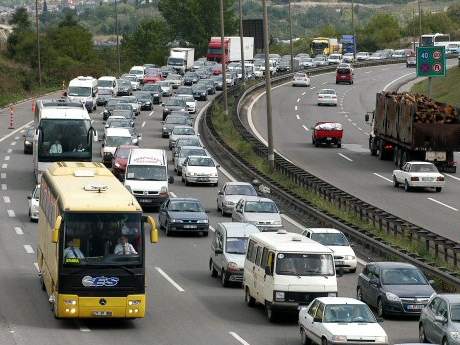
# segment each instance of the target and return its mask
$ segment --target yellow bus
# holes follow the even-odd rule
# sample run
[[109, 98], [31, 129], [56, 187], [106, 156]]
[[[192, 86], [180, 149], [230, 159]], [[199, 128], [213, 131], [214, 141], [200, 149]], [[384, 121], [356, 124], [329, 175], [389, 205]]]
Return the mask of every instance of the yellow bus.
[[143, 318], [146, 311], [144, 237], [144, 229], [150, 227], [150, 241], [154, 243], [158, 242], [158, 230], [153, 218], [143, 216], [142, 209], [136, 200], [102, 163], [92, 162], [56, 162], [42, 175], [40, 196], [37, 255], [42, 287], [47, 292], [52, 310], [56, 318]]

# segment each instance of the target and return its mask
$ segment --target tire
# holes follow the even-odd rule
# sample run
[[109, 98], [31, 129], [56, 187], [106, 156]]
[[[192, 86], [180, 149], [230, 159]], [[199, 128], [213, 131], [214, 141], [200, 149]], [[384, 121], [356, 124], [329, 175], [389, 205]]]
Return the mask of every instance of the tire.
[[245, 290], [245, 302], [248, 307], [254, 307], [255, 305], [255, 299], [251, 296], [249, 292], [249, 288], [246, 287]]
[[272, 323], [276, 322], [277, 318], [277, 314], [273, 309], [270, 302], [265, 302], [265, 311], [268, 321]]
[[441, 192], [442, 191], [442, 187], [436, 187], [435, 190], [437, 193]]
[[393, 184], [394, 188], [398, 188], [399, 187], [399, 183], [396, 178], [397, 177], [393, 176]]
[[383, 141], [380, 141], [379, 144], [378, 154], [379, 160], [385, 160], [386, 158], [386, 157], [383, 147]]
[[225, 217], [229, 214], [225, 212], [223, 208], [223, 207], [220, 209], [222, 217]]
[[315, 140], [314, 146], [317, 147], [319, 147], [319, 142]]
[[222, 267], [221, 274], [221, 283], [223, 287], [227, 287], [228, 285], [227, 275], [224, 269]]
[[341, 148], [341, 143], [337, 143], [337, 148]]
[[350, 269], [349, 272], [351, 273], [355, 273], [357, 269], [355, 267], [354, 269]]
[[208, 237], [209, 233], [209, 231], [205, 231], [203, 232], [202, 233], [203, 238], [204, 237]]
[[188, 182], [186, 177], [184, 177], [184, 181], [183, 179], [185, 186], [188, 186], [189, 184], [189, 182]]
[[328, 345], [328, 340], [326, 338], [322, 338], [321, 345]]
[[410, 192], [411, 188], [408, 183], [407, 180], [404, 182], [404, 188], [406, 192]]
[[306, 334], [304, 328], [302, 327], [300, 327], [300, 331], [301, 345], [310, 345], [311, 343], [311, 341]]
[[426, 343], [428, 342], [426, 337], [423, 324], [420, 324], [419, 327], [419, 339], [420, 343]]
[[382, 317], [381, 318], [385, 317], [385, 312], [383, 308], [383, 303], [381, 298], [379, 298], [377, 302], [377, 313], [378, 317]]
[[356, 296], [357, 300], [364, 302], [363, 300], [361, 288], [359, 286], [357, 289]]
[[165, 224], [165, 234], [167, 237], [171, 237], [172, 233], [169, 229], [169, 224]]
[[442, 340], [441, 344], [444, 345], [449, 345], [447, 340], [448, 339], [444, 337]]
[[211, 277], [216, 278], [218, 275], [218, 273], [214, 266], [212, 259], [210, 259], [209, 267], [211, 272]]

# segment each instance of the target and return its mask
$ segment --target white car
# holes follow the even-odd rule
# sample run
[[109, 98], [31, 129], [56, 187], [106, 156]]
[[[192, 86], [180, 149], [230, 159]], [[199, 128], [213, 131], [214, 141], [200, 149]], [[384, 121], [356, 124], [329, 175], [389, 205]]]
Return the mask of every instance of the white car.
[[412, 161], [404, 164], [402, 168], [393, 171], [393, 184], [396, 189], [399, 185], [403, 185], [406, 192], [414, 188], [435, 188], [436, 192], [441, 192], [442, 188], [444, 187], [445, 181], [444, 175], [440, 174], [438, 170], [434, 164], [429, 162], [424, 162]]
[[174, 89], [175, 89], [182, 85], [182, 77], [178, 74], [174, 74], [170, 73], [166, 78], [166, 81], [169, 81]]
[[318, 106], [323, 105], [330, 105], [337, 106], [337, 95], [335, 90], [333, 89], [321, 89], [318, 93], [318, 100], [317, 102]]
[[170, 80], [161, 80], [163, 81], [159, 81], [158, 83], [162, 92], [162, 96], [169, 97], [171, 96], [173, 92], [173, 88], [172, 83]]
[[218, 182], [218, 169], [219, 165], [216, 165], [214, 161], [211, 157], [207, 156], [188, 156], [184, 162], [182, 169], [182, 180], [186, 186], [191, 183], [209, 184], [217, 186]]
[[235, 206], [242, 197], [247, 196], [257, 196], [257, 193], [255, 189], [250, 183], [244, 182], [226, 182], [219, 191], [217, 195], [217, 210], [221, 212], [222, 216], [225, 216], [232, 213]]
[[132, 88], [133, 91], [138, 90], [140, 90], [140, 83], [136, 75], [132, 74], [124, 74], [121, 76], [121, 80], [122, 79], [130, 81]]
[[352, 53], [346, 53], [343, 55], [342, 62], [347, 63], [353, 63], [354, 61], [354, 54]]
[[270, 199], [256, 196], [246, 196], [241, 198], [234, 208], [232, 214], [232, 221], [237, 222], [250, 223], [256, 225], [260, 231], [276, 231], [282, 227], [282, 221], [280, 212], [275, 202]]
[[328, 63], [331, 64], [340, 64], [342, 61], [342, 54], [330, 54], [328, 58]]
[[345, 269], [352, 273], [356, 272], [357, 264], [357, 257], [348, 240], [342, 232], [336, 229], [328, 228], [308, 228], [303, 231], [303, 235], [331, 249], [334, 254], [335, 267]]
[[359, 61], [364, 61], [369, 60], [370, 55], [369, 52], [358, 52], [356, 55], [356, 60]]
[[317, 66], [325, 66], [329, 65], [329, 63], [326, 57], [321, 55], [322, 56], [317, 56], [313, 59], [313, 63]]
[[308, 75], [306, 73], [298, 72], [299, 73], [295, 73], [292, 81], [292, 85], [295, 86], [304, 86], [309, 87], [310, 85], [310, 79]]
[[339, 297], [321, 297], [313, 300], [308, 306], [301, 309], [299, 313], [299, 321], [301, 344], [306, 345], [312, 343], [321, 345], [330, 344], [363, 344], [388, 345], [388, 337], [384, 329], [380, 326], [370, 308], [364, 303], [353, 298]]
[[40, 189], [40, 185], [36, 185], [31, 195], [28, 196], [29, 210], [29, 215], [30, 221], [38, 221], [39, 217], [39, 205]]
[[137, 115], [139, 115], [141, 111], [140, 107], [141, 108], [136, 96], [122, 96], [119, 101], [119, 105], [121, 103], [126, 103], [131, 105], [133, 109], [133, 112]]
[[301, 67], [306, 68], [312, 68], [316, 67], [316, 63], [312, 60], [314, 59], [309, 57], [307, 58], [305, 57], [300, 59], [300, 63], [299, 63]]
[[186, 105], [186, 109], [189, 113], [190, 114], [196, 114], [197, 102], [193, 96], [194, 95], [189, 95], [191, 96], [181, 96], [185, 99]]

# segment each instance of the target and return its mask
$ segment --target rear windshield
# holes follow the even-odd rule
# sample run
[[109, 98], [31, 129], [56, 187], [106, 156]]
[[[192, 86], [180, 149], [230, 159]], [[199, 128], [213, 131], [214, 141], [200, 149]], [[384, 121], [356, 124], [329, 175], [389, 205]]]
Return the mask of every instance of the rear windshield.
[[337, 74], [351, 74], [351, 70], [346, 68], [341, 68], [337, 70]]

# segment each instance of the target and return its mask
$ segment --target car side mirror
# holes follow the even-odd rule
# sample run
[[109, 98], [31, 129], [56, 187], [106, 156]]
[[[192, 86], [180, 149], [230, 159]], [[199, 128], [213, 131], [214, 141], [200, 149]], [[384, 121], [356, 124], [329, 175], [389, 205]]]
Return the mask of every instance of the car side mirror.
[[62, 221], [62, 217], [60, 216], [58, 216], [55, 221], [55, 224], [52, 233], [52, 241], [53, 243], [57, 243], [59, 239], [59, 232], [61, 227]]
[[174, 177], [173, 176], [169, 176], [168, 178], [168, 182], [169, 184], [173, 184], [174, 182]]
[[319, 317], [314, 317], [313, 322], [316, 322], [321, 323], [322, 321], [323, 320]]
[[28, 200], [31, 200], [32, 198], [31, 194], [30, 196], [29, 194], [27, 197]]
[[159, 238], [158, 229], [156, 225], [156, 223], [153, 217], [149, 216], [148, 216], [143, 219], [143, 220], [149, 224], [151, 228], [150, 231], [150, 242], [153, 243], [157, 243], [159, 242]]
[[216, 255], [223, 254], [223, 250], [221, 249], [216, 248], [214, 252], [215, 254]]
[[223, 191], [218, 191], [218, 195], [224, 195]]
[[365, 122], [369, 122], [370, 116], [369, 118], [369, 114], [365, 114]]
[[434, 319], [435, 321], [435, 322], [443, 324], [447, 321], [445, 317], [440, 315], [436, 315]]

